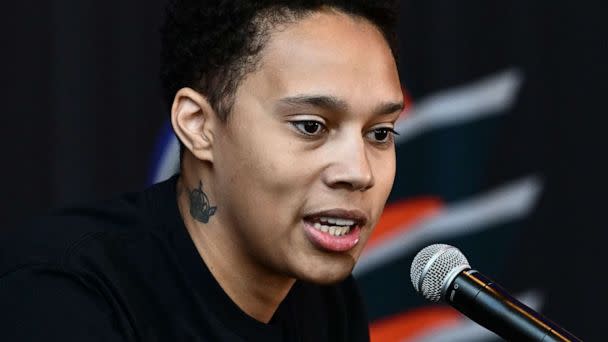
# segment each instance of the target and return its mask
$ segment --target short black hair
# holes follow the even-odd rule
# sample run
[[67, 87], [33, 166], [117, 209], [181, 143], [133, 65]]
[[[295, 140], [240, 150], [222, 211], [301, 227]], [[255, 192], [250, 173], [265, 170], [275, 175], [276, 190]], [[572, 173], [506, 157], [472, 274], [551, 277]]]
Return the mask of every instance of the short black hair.
[[294, 21], [312, 13], [325, 9], [331, 9], [368, 20], [382, 32], [395, 57], [397, 49], [396, 27], [398, 11], [398, 0], [388, 1], [364, 0], [326, 1], [318, 0], [305, 1], [229, 0], [171, 0], [166, 9], [164, 25], [161, 30], [161, 78], [165, 99], [170, 106], [176, 93], [181, 87], [191, 87], [206, 96], [212, 107], [218, 114], [222, 120], [226, 119], [232, 108], [235, 93], [241, 80], [249, 73], [255, 70], [260, 59], [260, 53], [268, 39], [269, 31], [277, 25]]

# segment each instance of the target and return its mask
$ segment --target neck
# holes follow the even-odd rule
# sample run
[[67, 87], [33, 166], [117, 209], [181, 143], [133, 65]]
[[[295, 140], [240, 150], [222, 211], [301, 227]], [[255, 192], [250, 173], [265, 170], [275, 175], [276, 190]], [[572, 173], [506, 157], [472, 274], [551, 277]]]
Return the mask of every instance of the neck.
[[[222, 223], [221, 215], [208, 215], [210, 211], [197, 215], [191, 212], [192, 204], [191, 194], [199, 188], [200, 179], [182, 174], [177, 184], [178, 204], [185, 225], [201, 257], [212, 274], [224, 291], [239, 308], [250, 316], [263, 323], [269, 322], [280, 304], [284, 299], [295, 282], [295, 279], [271, 273], [248, 254], [246, 246], [242, 246], [242, 241], [236, 233], [238, 230], [228, 224]], [[212, 206], [215, 205], [212, 185], [206, 182], [203, 189]], [[203, 222], [207, 218], [207, 223]]]

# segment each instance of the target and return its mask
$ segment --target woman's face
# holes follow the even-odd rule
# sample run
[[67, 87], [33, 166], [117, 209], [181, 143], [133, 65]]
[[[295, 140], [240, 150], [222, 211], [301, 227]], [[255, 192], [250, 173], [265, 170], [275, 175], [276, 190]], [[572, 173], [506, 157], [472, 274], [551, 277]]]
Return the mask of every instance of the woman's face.
[[351, 272], [382, 211], [392, 186], [395, 173], [395, 150], [391, 131], [403, 107], [403, 97], [394, 58], [384, 38], [377, 28], [367, 21], [342, 14], [329, 12], [315, 14], [274, 32], [263, 51], [260, 67], [244, 79], [236, 92], [233, 110], [215, 138], [213, 167], [216, 171], [214, 183], [217, 219], [233, 231], [235, 246], [249, 255], [252, 262], [272, 272], [319, 283], [329, 283], [343, 279]]

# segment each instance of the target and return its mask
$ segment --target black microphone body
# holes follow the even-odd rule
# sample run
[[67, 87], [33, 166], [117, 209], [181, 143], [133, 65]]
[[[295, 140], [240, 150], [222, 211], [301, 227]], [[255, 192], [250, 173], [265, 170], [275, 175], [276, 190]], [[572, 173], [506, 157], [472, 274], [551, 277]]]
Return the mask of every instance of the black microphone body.
[[444, 300], [471, 319], [509, 341], [582, 341], [576, 337], [514, 298], [498, 285], [475, 270], [468, 269], [459, 273], [446, 287], [444, 293]]

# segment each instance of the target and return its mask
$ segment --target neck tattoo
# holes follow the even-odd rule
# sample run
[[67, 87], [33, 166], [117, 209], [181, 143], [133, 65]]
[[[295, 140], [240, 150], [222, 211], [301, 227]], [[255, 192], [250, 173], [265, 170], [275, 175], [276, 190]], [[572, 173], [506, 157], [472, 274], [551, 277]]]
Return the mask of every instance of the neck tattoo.
[[202, 185], [202, 181], [199, 181], [199, 188], [188, 191], [190, 204], [190, 213], [193, 218], [203, 223], [208, 223], [211, 216], [213, 216], [216, 211], [216, 207], [211, 205], [207, 196], [203, 190]]

